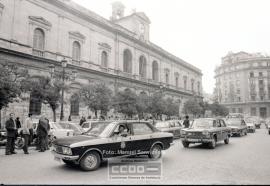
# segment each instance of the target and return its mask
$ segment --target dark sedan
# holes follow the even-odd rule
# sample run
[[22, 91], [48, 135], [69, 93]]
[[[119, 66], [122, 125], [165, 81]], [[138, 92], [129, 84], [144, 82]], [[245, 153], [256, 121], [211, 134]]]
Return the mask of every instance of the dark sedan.
[[165, 121], [157, 122], [155, 126], [158, 129], [163, 132], [168, 132], [173, 134], [175, 138], [180, 138], [181, 133], [180, 132], [183, 127], [182, 127], [180, 122], [175, 120], [175, 121], [173, 120], [171, 121]]
[[217, 142], [220, 141], [224, 141], [226, 145], [227, 144], [229, 143], [229, 138], [231, 134], [231, 131], [229, 127], [227, 127], [223, 119], [215, 118], [202, 118], [198, 119], [195, 119], [192, 123], [189, 129], [182, 129], [181, 133], [181, 137], [182, 143], [185, 148], [188, 148], [190, 143], [199, 143], [208, 144], [210, 148], [215, 148]]
[[52, 151], [56, 160], [63, 160], [66, 164], [73, 165], [78, 164], [83, 170], [90, 171], [97, 169], [100, 165], [101, 161], [113, 157], [128, 156], [144, 154], [148, 155], [151, 159], [157, 159], [161, 157], [161, 151], [169, 148], [173, 143], [173, 135], [169, 133], [159, 132], [154, 126], [147, 122], [131, 121], [123, 121], [107, 122], [100, 122], [83, 135], [66, 138], [58, 139], [54, 141]]
[[242, 136], [247, 135], [248, 131], [248, 128], [246, 123], [244, 119], [238, 118], [230, 118], [225, 121], [227, 125], [231, 128], [232, 132], [232, 135], [236, 135], [241, 137]]

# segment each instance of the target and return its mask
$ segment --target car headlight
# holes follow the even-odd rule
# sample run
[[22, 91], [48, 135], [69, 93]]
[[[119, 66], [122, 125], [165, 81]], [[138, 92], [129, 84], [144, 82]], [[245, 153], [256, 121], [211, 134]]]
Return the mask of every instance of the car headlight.
[[72, 154], [71, 148], [67, 147], [62, 147], [62, 150], [63, 154], [69, 155], [73, 155]]

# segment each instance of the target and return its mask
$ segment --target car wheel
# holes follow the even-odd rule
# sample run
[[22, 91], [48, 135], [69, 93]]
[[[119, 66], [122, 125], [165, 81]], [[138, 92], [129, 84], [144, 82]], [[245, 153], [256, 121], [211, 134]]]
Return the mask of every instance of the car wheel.
[[270, 131], [268, 131], [268, 132], [270, 136]]
[[150, 150], [149, 154], [149, 158], [153, 159], [157, 159], [161, 158], [162, 154], [162, 149], [161, 145], [157, 144], [153, 146]]
[[73, 161], [66, 160], [62, 160], [66, 165], [71, 166], [72, 166], [72, 167], [76, 165]]
[[227, 135], [227, 137], [224, 141], [225, 144], [229, 144], [229, 137]]
[[213, 138], [211, 142], [210, 141], [209, 146], [211, 149], [215, 149], [216, 145], [216, 138]]
[[22, 149], [25, 144], [25, 142], [23, 138], [19, 137], [15, 140], [15, 148], [20, 149]]
[[185, 141], [182, 141], [182, 143], [184, 147], [184, 148], [188, 148], [190, 143]]
[[93, 171], [97, 169], [98, 168], [99, 168], [101, 162], [101, 158], [99, 154], [97, 152], [93, 151], [91, 152], [90, 152], [83, 156], [83, 157], [80, 162], [80, 167], [85, 171]]

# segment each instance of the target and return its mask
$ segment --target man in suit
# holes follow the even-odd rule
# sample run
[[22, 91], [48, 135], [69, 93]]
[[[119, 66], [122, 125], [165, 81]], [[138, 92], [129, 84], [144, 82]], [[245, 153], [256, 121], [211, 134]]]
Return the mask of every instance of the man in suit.
[[14, 152], [15, 146], [15, 142], [17, 130], [16, 125], [16, 123], [14, 119], [15, 116], [14, 113], [10, 113], [10, 117], [9, 120], [6, 121], [6, 125], [7, 135], [6, 154], [7, 155], [16, 154], [15, 150]]

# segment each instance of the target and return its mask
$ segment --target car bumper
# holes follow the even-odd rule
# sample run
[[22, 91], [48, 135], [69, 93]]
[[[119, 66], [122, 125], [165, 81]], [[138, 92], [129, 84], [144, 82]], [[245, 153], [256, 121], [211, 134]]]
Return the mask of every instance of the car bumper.
[[58, 152], [52, 151], [51, 151], [55, 158], [60, 159], [74, 161], [79, 159], [79, 158], [78, 154], [77, 156], [72, 156], [60, 154], [56, 153]]
[[200, 139], [196, 138], [198, 139], [194, 138], [181, 138], [181, 140], [186, 142], [193, 143], [207, 143], [212, 142], [212, 139], [208, 138], [210, 139], [205, 138], [207, 139], [203, 138], [205, 139]]

